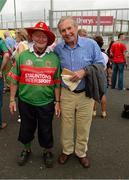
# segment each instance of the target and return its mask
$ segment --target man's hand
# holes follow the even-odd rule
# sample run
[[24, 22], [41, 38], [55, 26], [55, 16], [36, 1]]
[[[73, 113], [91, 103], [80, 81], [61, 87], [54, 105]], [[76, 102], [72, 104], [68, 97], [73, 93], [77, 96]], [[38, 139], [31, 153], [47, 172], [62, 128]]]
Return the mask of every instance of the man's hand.
[[0, 69], [0, 78], [2, 78], [2, 71]]
[[55, 105], [55, 113], [58, 118], [59, 118], [61, 113], [60, 102], [56, 102]]
[[16, 113], [16, 101], [14, 99], [13, 101], [10, 101], [9, 107], [11, 115], [12, 113], [13, 115], [15, 111]]
[[78, 82], [76, 81], [83, 79], [86, 75], [86, 71], [83, 69], [73, 72], [75, 73], [70, 79], [70, 81], [74, 82]]

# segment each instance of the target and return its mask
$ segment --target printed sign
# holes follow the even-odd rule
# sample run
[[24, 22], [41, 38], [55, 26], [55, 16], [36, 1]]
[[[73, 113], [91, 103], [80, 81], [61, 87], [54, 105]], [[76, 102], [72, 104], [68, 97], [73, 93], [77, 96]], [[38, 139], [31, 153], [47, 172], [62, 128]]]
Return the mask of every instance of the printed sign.
[[[98, 17], [96, 16], [73, 16], [74, 19], [76, 19], [78, 24], [81, 25], [87, 25], [91, 26], [92, 25], [93, 26], [98, 24]], [[99, 17], [100, 25], [101, 25], [110, 26], [108, 25], [113, 25], [113, 16], [101, 16]]]

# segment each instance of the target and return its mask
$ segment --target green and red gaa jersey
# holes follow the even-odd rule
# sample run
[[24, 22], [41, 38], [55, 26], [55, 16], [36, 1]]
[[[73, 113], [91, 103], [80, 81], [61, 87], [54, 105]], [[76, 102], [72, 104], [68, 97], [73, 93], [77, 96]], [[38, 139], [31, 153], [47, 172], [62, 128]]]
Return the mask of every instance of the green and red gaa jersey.
[[0, 39], [0, 68], [3, 60], [3, 57], [4, 53], [8, 53], [8, 49], [4, 41], [5, 40]]
[[19, 98], [23, 101], [30, 104], [37, 106], [40, 106], [45, 105], [53, 101], [54, 101], [54, 92], [55, 88], [59, 88], [61, 80], [60, 79], [60, 63], [59, 59], [55, 53], [54, 52], [44, 53], [46, 54], [42, 57], [36, 57], [36, 55], [28, 50], [26, 50], [19, 55], [19, 57], [13, 66], [11, 70], [8, 75], [8, 79], [14, 84], [18, 84], [19, 90]]

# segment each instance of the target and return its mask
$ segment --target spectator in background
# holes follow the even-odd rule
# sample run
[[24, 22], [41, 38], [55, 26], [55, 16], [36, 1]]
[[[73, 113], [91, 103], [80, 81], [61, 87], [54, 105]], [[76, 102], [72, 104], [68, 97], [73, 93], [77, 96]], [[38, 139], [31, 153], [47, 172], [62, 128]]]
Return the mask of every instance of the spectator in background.
[[12, 54], [16, 47], [16, 42], [13, 37], [12, 38], [9, 31], [5, 31], [4, 34], [5, 41], [6, 45], [9, 50], [10, 53]]
[[5, 31], [4, 34], [5, 42], [10, 54], [10, 62], [9, 60], [4, 69], [4, 75], [3, 73], [4, 81], [4, 87], [3, 91], [4, 93], [9, 90], [9, 84], [7, 80], [7, 75], [12, 66], [12, 61], [11, 56], [13, 53], [16, 47], [16, 42], [13, 37], [12, 38], [9, 31]]
[[[12, 57], [14, 62], [15, 61], [16, 61], [21, 53], [29, 48], [28, 35], [27, 31], [24, 29], [19, 29], [17, 31], [16, 29], [15, 35], [16, 43], [17, 43], [16, 48], [15, 52], [14, 50]], [[18, 120], [17, 120], [20, 124], [21, 120], [20, 115], [18, 115]], [[18, 90], [17, 93], [18, 95]]]
[[0, 129], [4, 129], [7, 125], [7, 123], [3, 121], [2, 113], [2, 109], [3, 99], [2, 101], [3, 94], [4, 82], [3, 77], [3, 73], [5, 66], [9, 60], [9, 54], [8, 49], [4, 41], [4, 39], [3, 41], [0, 37]]
[[23, 53], [23, 51], [28, 49], [28, 34], [26, 30], [24, 29], [18, 29], [20, 30], [16, 30], [15, 34], [16, 44], [16, 49], [13, 54], [13, 55], [15, 59], [19, 56], [22, 51]]
[[114, 43], [114, 40], [111, 40], [110, 44], [109, 42], [109, 46], [106, 52], [107, 53], [109, 60], [108, 58], [107, 69], [107, 82], [108, 86], [111, 86], [112, 82], [112, 58], [113, 58], [110, 52], [112, 44]]
[[[107, 107], [106, 109], [107, 103], [106, 95], [107, 87], [107, 82], [106, 80], [105, 85], [104, 91], [105, 90], [103, 97], [102, 95], [101, 104], [101, 116], [102, 118], [106, 118], [107, 116], [107, 111], [106, 113], [107, 109], [106, 111]], [[96, 41], [100, 48], [105, 62], [105, 74], [106, 72], [108, 60], [108, 58], [107, 54], [106, 54], [104, 49], [102, 49], [104, 43], [103, 40], [102, 36], [97, 36], [93, 39]], [[95, 101], [93, 109], [93, 116], [96, 116], [96, 106], [97, 106]]]
[[78, 31], [78, 35], [81, 37], [87, 37], [87, 33], [86, 29], [79, 29]]
[[110, 51], [110, 53], [112, 57], [113, 64], [112, 65], [113, 70], [112, 79], [112, 89], [115, 89], [117, 80], [117, 76], [118, 78], [118, 88], [119, 90], [123, 90], [124, 88], [124, 67], [126, 64], [127, 63], [126, 58], [127, 49], [125, 44], [124, 43], [125, 37], [124, 33], [120, 33], [118, 36], [118, 40], [112, 44]]

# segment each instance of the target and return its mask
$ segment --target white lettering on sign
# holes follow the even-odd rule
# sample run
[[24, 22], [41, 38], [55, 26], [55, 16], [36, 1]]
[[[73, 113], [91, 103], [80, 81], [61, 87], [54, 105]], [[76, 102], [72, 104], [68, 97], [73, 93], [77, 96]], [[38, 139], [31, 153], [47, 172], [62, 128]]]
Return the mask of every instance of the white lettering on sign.
[[77, 23], [80, 24], [88, 24], [86, 25], [94, 24], [94, 20], [92, 19], [87, 19], [77, 18]]
[[25, 73], [25, 81], [26, 83], [30, 83], [43, 84], [43, 83], [46, 84], [50, 84], [52, 79], [51, 75], [44, 74], [42, 73], [37, 73], [39, 74], [35, 73]]
[[[74, 20], [75, 18], [77, 22], [79, 25], [97, 25], [98, 17], [96, 16], [73, 16]], [[100, 16], [99, 19], [100, 23], [99, 21], [100, 25], [106, 25], [104, 26], [109, 25], [113, 25], [113, 16]]]

